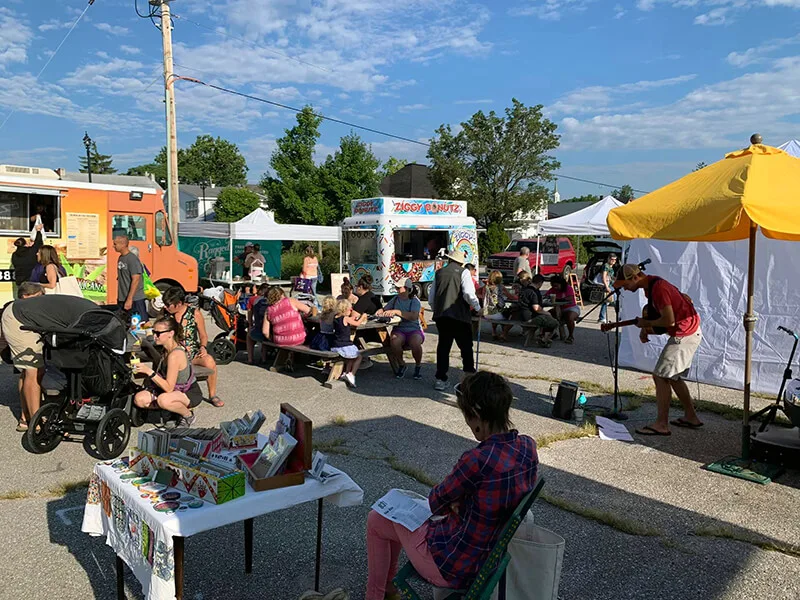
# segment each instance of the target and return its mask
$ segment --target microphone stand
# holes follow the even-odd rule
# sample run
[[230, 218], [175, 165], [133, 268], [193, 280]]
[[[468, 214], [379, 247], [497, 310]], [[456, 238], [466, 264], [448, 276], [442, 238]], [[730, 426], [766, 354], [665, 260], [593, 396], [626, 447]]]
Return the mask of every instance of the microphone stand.
[[[628, 420], [628, 415], [622, 411], [619, 393], [619, 349], [620, 343], [619, 326], [615, 330], [614, 354], [613, 358], [612, 371], [614, 383], [613, 406], [612, 410], [607, 410], [602, 416], [615, 420]], [[608, 301], [613, 296], [615, 296], [614, 304], [615, 314], [618, 322], [619, 320], [619, 300], [622, 289], [614, 289], [605, 296], [602, 301], [588, 312], [577, 319], [575, 323], [580, 323], [591, 314], [600, 306]]]

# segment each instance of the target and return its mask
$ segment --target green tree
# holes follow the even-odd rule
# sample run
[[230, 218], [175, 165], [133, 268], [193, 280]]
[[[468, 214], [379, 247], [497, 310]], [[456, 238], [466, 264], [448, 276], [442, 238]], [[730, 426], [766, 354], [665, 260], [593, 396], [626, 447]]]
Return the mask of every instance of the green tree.
[[481, 233], [479, 237], [479, 256], [484, 260], [493, 254], [503, 251], [508, 246], [510, 239], [508, 235], [501, 225], [495, 222], [490, 224], [486, 231]]
[[703, 161], [699, 161], [701, 162], [698, 162], [693, 170], [693, 172], [699, 171], [700, 170], [706, 167], [708, 165]]
[[179, 152], [179, 178], [182, 183], [200, 184], [202, 183], [213, 184], [218, 187], [241, 186], [247, 184], [247, 164], [237, 145], [219, 137], [215, 138], [209, 135], [202, 135], [197, 137], [194, 143], [184, 151]]
[[[92, 174], [114, 174], [118, 170], [112, 166], [113, 159], [111, 155], [105, 155], [98, 152], [96, 143], [92, 142], [90, 151], [91, 163], [91, 168]], [[80, 170], [81, 173], [88, 173], [88, 163], [86, 155], [79, 156]]]
[[381, 166], [380, 170], [380, 174], [381, 180], [385, 177], [390, 176], [406, 166], [408, 163], [408, 161], [404, 159], [399, 159], [392, 156]]
[[261, 184], [270, 200], [270, 207], [274, 210], [279, 221], [288, 223], [311, 224], [326, 224], [335, 220], [335, 214], [329, 205], [320, 184], [319, 170], [314, 161], [314, 151], [319, 135], [319, 126], [322, 120], [308, 105], [296, 115], [297, 125], [285, 131], [285, 135], [277, 141], [277, 148], [271, 156], [270, 165], [275, 175], [264, 175]]
[[234, 222], [239, 220], [260, 207], [260, 198], [256, 193], [246, 188], [228, 187], [220, 191], [214, 205], [215, 218], [217, 222]]
[[636, 198], [632, 187], [626, 184], [620, 188], [611, 192], [611, 195], [615, 198], [621, 203], [626, 204], [632, 200]]
[[555, 133], [558, 126], [542, 115], [542, 105], [528, 107], [512, 98], [513, 105], [505, 110], [505, 116], [499, 116], [492, 110], [488, 115], [481, 111], [476, 113], [466, 122], [461, 124], [461, 130], [454, 134], [450, 125], [443, 125], [436, 131], [427, 155], [431, 161], [431, 183], [444, 198], [468, 200], [470, 213], [486, 229], [494, 222], [503, 228], [514, 223], [515, 213], [537, 211], [550, 196], [541, 183], [552, 178], [552, 173], [561, 166], [549, 153], [558, 147], [560, 137]]
[[597, 195], [587, 194], [589, 195], [578, 196], [562, 201], [563, 202], [587, 202], [596, 203], [602, 199], [602, 195]]
[[381, 163], [359, 136], [352, 132], [340, 139], [340, 146], [333, 156], [329, 155], [324, 163], [319, 169], [319, 181], [331, 215], [327, 224], [333, 225], [350, 215], [352, 199], [378, 196], [381, 177], [377, 170]]

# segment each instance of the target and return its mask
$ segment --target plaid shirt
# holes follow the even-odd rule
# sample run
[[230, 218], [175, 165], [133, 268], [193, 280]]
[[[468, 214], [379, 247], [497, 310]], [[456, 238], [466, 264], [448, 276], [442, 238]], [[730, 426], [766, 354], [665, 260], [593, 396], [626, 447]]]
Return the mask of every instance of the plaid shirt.
[[[496, 542], [500, 531], [525, 494], [533, 488], [537, 473], [538, 457], [534, 440], [527, 436], [520, 436], [515, 429], [506, 433], [494, 435], [462, 455], [450, 475], [429, 493], [429, 502], [432, 513], [445, 515], [445, 519], [429, 522], [427, 537], [428, 546], [443, 578], [455, 588], [465, 588], [471, 583]], [[449, 508], [454, 501], [459, 504], [456, 512]]]

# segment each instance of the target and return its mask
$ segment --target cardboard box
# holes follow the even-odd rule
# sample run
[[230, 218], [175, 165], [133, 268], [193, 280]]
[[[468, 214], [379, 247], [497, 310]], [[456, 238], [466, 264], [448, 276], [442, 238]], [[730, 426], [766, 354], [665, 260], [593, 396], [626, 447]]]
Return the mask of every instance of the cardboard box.
[[170, 486], [215, 504], [221, 504], [245, 495], [245, 473], [241, 471], [236, 471], [224, 477], [216, 477], [212, 475], [186, 466], [171, 462], [168, 458], [145, 453], [137, 448], [131, 448], [130, 453], [129, 467], [142, 476], [147, 476], [156, 470], [167, 469], [173, 472], [173, 477]]

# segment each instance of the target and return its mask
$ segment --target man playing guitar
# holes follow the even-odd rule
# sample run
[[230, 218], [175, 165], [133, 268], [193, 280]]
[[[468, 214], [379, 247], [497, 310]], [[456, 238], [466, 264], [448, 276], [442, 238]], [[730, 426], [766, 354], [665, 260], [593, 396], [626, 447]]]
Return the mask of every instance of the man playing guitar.
[[[643, 317], [629, 322], [612, 323], [603, 327], [604, 332], [614, 327], [632, 324], [641, 329], [640, 336], [641, 343], [648, 343], [650, 334], [668, 334], [669, 338], [659, 357], [653, 373], [656, 390], [657, 408], [657, 418], [655, 422], [635, 431], [641, 435], [671, 435], [669, 424], [696, 429], [703, 425], [696, 414], [688, 387], [683, 378], [688, 375], [693, 357], [702, 339], [699, 317], [690, 298], [664, 279], [646, 275], [636, 264], [624, 264], [619, 272], [613, 287], [633, 291], [643, 289], [648, 302], [643, 311]], [[670, 398], [673, 390], [685, 410], [683, 417], [669, 421]]]

